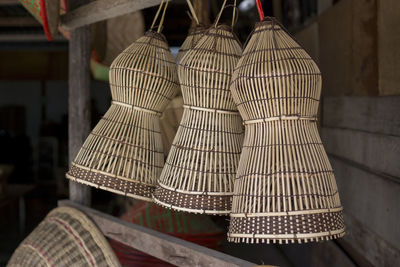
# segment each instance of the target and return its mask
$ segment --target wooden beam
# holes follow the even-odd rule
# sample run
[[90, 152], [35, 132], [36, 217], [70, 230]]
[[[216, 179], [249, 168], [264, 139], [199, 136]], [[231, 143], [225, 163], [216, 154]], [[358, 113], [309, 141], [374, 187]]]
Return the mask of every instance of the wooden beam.
[[41, 26], [41, 24], [32, 16], [28, 16], [30, 17], [0, 17], [0, 27], [17, 27], [36, 26]]
[[20, 4], [20, 1], [18, 0], [1, 0], [0, 2], [0, 6], [12, 5], [16, 5]]
[[[70, 31], [69, 52], [69, 119], [68, 137], [69, 139], [69, 159], [70, 163], [74, 159], [83, 143], [90, 132], [90, 53], [90, 30], [89, 26], [84, 26]], [[69, 183], [69, 195], [71, 200], [84, 205], [90, 205], [91, 197], [90, 187], [71, 181]], [[70, 8], [72, 9], [86, 1], [76, 0], [69, 0]]]
[[400, 124], [398, 123], [400, 120], [400, 96], [380, 97], [344, 97], [323, 97], [323, 118], [322, 125], [328, 127], [357, 130], [372, 133], [382, 134], [400, 137]]
[[67, 200], [62, 200], [58, 202], [58, 206], [69, 206], [80, 210], [90, 217], [100, 229], [104, 235], [147, 254], [178, 266], [254, 266], [254, 264], [217, 251], [206, 248], [190, 242], [179, 239], [151, 229], [127, 222], [109, 215]]
[[61, 25], [64, 29], [69, 30], [79, 27], [91, 24], [100, 21], [126, 14], [149, 7], [157, 5], [162, 1], [160, 0], [96, 0], [69, 12], [61, 17]]

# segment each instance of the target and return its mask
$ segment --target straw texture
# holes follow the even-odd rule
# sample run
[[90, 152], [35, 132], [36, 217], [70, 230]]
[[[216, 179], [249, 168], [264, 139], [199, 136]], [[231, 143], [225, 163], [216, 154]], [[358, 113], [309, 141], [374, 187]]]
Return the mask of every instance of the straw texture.
[[231, 199], [233, 192], [233, 179], [235, 175], [243, 141], [243, 128], [241, 119], [233, 100], [229, 88], [232, 73], [241, 53], [241, 48], [230, 27], [221, 25], [211, 27], [198, 42], [195, 47], [187, 52], [178, 65], [178, 73], [182, 91], [184, 104], [184, 113], [161, 176], [158, 181], [158, 186], [154, 194], [155, 202], [166, 207], [189, 212], [213, 214], [229, 214], [231, 207]]
[[105, 238], [96, 226], [82, 213], [75, 209], [67, 207], [53, 209], [47, 216], [20, 245], [13, 254], [7, 266], [11, 267], [14, 266], [120, 266], [119, 262]]
[[244, 121], [245, 127], [245, 135], [242, 153], [235, 182], [231, 218], [228, 236], [229, 241], [238, 242], [277, 242], [281, 243], [326, 240], [344, 236], [344, 227], [341, 204], [334, 175], [319, 135], [316, 122], [322, 81], [320, 70], [307, 53], [293, 40], [274, 18], [265, 18], [263, 22], [258, 23], [233, 74], [231, 87], [233, 98]]
[[113, 101], [111, 107], [90, 134], [79, 152], [67, 174], [67, 178], [109, 191], [143, 200], [151, 201], [151, 195], [164, 164], [164, 154], [160, 131], [160, 116], [167, 105], [179, 89], [175, 60], [170, 52], [165, 38], [162, 34], [152, 31], [148, 31], [124, 51], [115, 59], [110, 68], [110, 84]]

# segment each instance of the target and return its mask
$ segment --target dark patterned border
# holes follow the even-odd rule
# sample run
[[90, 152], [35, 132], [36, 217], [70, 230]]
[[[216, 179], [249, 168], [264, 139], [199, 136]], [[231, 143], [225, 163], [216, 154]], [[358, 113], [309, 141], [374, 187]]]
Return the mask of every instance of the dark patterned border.
[[[281, 239], [288, 240], [295, 240], [300, 241], [301, 239], [306, 240], [330, 239], [338, 237], [344, 234], [344, 224], [342, 211], [337, 211], [335, 212], [328, 212], [308, 214], [293, 215], [273, 216], [247, 217], [231, 217], [229, 231], [229, 240], [236, 242], [238, 238], [246, 239], [246, 238], [278, 240]], [[273, 236], [273, 238], [263, 238], [262, 235], [266, 235]]]
[[158, 187], [154, 193], [154, 198], [155, 202], [163, 206], [174, 209], [179, 210], [184, 210], [190, 212], [200, 213], [215, 214], [229, 214], [231, 210], [231, 206], [232, 196], [230, 195], [221, 196], [211, 195], [201, 194], [203, 195], [193, 194], [187, 194]]
[[132, 182], [107, 175], [98, 173], [94, 171], [89, 171], [80, 167], [76, 165], [72, 165], [69, 171], [66, 176], [67, 178], [72, 180], [108, 191], [120, 194], [143, 200], [152, 201], [152, 194], [155, 187], [141, 184], [138, 182]]

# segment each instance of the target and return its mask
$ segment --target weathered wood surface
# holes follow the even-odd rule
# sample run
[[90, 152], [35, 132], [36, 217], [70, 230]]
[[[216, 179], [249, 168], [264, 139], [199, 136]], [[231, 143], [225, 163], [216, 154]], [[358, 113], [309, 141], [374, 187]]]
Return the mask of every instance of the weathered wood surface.
[[329, 242], [313, 243], [311, 246], [311, 256], [310, 254], [311, 262], [311, 266], [330, 266], [351, 267], [355, 267], [356, 265], [337, 244], [335, 241], [327, 241]]
[[102, 231], [104, 235], [145, 253], [175, 265], [182, 266], [254, 266], [255, 264], [197, 245], [150, 229], [124, 221], [109, 215], [67, 200], [58, 201], [58, 206], [68, 206], [76, 208], [82, 211], [90, 217]]
[[386, 0], [384, 1], [377, 1], [378, 19], [378, 23], [377, 28], [379, 45], [378, 46], [378, 57], [379, 79], [379, 91], [380, 95], [400, 95], [400, 77], [399, 73], [400, 65], [400, 55], [399, 51], [400, 43], [400, 29], [399, 25], [400, 19], [400, 1], [396, 0]]
[[[350, 267], [354, 267], [356, 266], [352, 260], [346, 254], [337, 244], [335, 241], [329, 241], [325, 242], [313, 242], [305, 244], [295, 244], [280, 246], [279, 248], [292, 262], [291, 266], [331, 266]], [[287, 265], [281, 265], [284, 266], [289, 266]]]
[[322, 139], [334, 170], [345, 215], [346, 237], [337, 241], [357, 265], [364, 266], [395, 266], [400, 260], [400, 229], [399, 225], [400, 213], [398, 206], [400, 202], [400, 97], [395, 95], [390, 97], [323, 97]]
[[381, 176], [395, 181], [400, 184], [400, 137], [394, 136], [389, 136], [382, 134], [375, 134], [357, 130], [322, 127], [322, 139], [327, 152], [332, 155], [349, 160], [351, 162], [359, 165], [358, 167], [362, 168]]
[[91, 24], [100, 21], [115, 17], [126, 14], [149, 7], [157, 5], [162, 1], [160, 0], [96, 0], [69, 12], [61, 17], [61, 25], [64, 29], [69, 30]]
[[326, 127], [331, 127], [358, 130], [368, 132], [400, 137], [400, 96], [392, 96], [388, 97], [323, 97], [323, 118], [322, 125]]
[[345, 220], [347, 237], [343, 238], [357, 251], [375, 266], [396, 266], [392, 264], [398, 262], [400, 254], [400, 229], [399, 225], [400, 217], [400, 211], [399, 207], [400, 199], [400, 185], [387, 179], [382, 179], [376, 175], [367, 171], [360, 169], [330, 155], [330, 160], [334, 170], [344, 211], [347, 216], [350, 215], [353, 220]]
[[[70, 162], [74, 159], [83, 143], [90, 132], [90, 45], [90, 30], [89, 26], [85, 26], [70, 31], [69, 50], [69, 81], [68, 112], [69, 120], [68, 135], [69, 157]], [[69, 183], [69, 191], [70, 199], [78, 203], [86, 205], [90, 205], [91, 195], [90, 187], [71, 181]], [[70, 9], [73, 9], [87, 1], [73, 0], [69, 0]]]
[[295, 33], [295, 37], [296, 39], [313, 59], [318, 63], [319, 61], [319, 32], [318, 27], [319, 27], [318, 23], [315, 21], [309, 25], [305, 28]]
[[323, 78], [323, 94], [331, 96], [354, 95], [379, 95], [378, 78], [377, 49], [377, 32], [376, 19], [377, 13], [376, 4], [377, 0], [342, 0], [337, 3], [323, 12], [318, 16], [319, 32], [319, 43], [320, 51], [319, 62]]
[[[338, 242], [352, 258], [358, 266], [398, 266], [400, 259], [400, 250], [387, 242], [374, 232], [365, 221], [360, 221], [354, 218], [352, 214], [345, 212], [344, 215], [345, 223], [347, 228], [345, 237], [338, 240]], [[342, 266], [340, 265], [332, 265], [335, 266]]]

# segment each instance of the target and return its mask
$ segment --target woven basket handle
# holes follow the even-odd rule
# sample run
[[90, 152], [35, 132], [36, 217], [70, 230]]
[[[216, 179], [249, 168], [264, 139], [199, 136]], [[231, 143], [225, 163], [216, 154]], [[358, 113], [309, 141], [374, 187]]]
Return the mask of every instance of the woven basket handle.
[[164, 21], [166, 10], [168, 6], [169, 0], [162, 0], [157, 11], [150, 28], [151, 31], [155, 26], [155, 24], [159, 16], [163, 5], [164, 5], [164, 7], [162, 15], [160, 19], [160, 20], [157, 31], [159, 33], [161, 32], [162, 26]]
[[214, 23], [214, 27], [216, 27], [219, 21], [224, 10], [228, 7], [233, 7], [232, 23], [231, 25], [232, 27], [236, 24], [237, 18], [238, 9], [236, 4], [236, 0], [234, 0], [234, 4], [232, 5], [226, 5], [227, 0], [224, 0], [223, 4], [219, 13]]
[[196, 24], [199, 24], [199, 21], [193, 6], [190, 0], [186, 0], [188, 6], [190, 11], [191, 16], [190, 16], [192, 20], [195, 20]]

